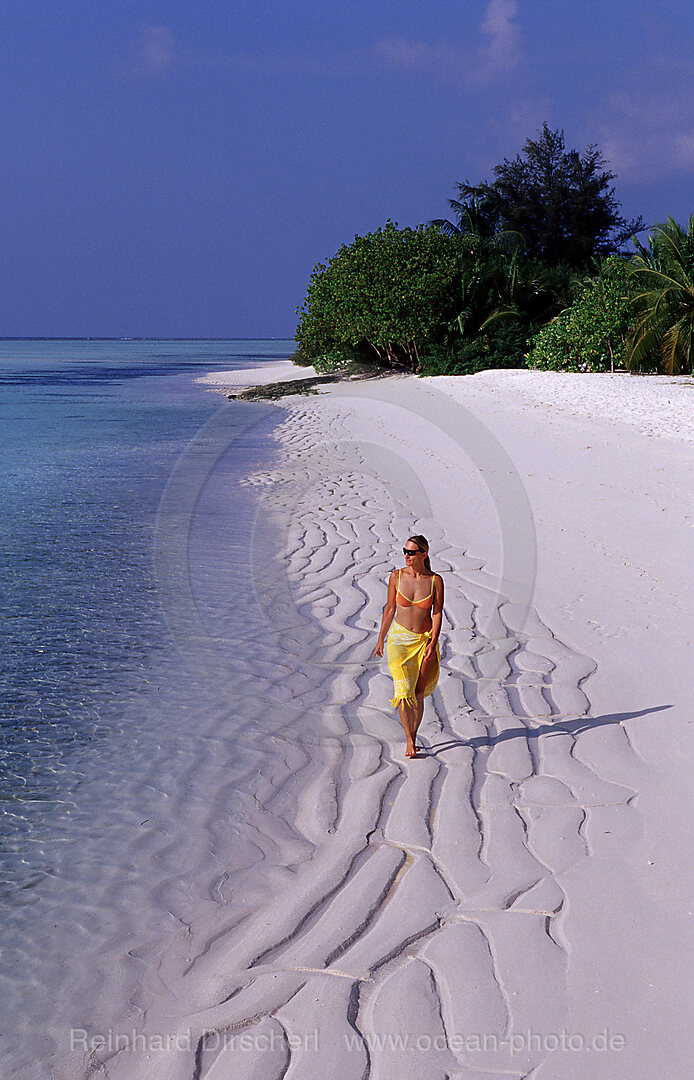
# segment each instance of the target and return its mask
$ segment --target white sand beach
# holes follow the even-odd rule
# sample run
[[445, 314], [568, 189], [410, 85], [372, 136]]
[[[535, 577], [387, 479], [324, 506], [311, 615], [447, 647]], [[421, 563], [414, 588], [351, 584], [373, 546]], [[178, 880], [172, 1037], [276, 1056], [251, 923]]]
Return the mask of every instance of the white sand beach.
[[196, 382], [222, 391], [229, 390], [234, 392], [254, 386], [266, 385], [278, 381], [291, 381], [314, 377], [318, 374], [312, 366], [298, 366], [288, 359], [278, 361], [259, 361], [254, 366], [235, 370], [209, 373], [196, 379]]
[[[258, 702], [258, 739], [262, 738], [262, 710], [284, 709], [282, 728], [266, 735], [274, 765], [248, 779], [246, 816], [231, 821], [253, 872], [229, 866], [231, 889], [185, 919], [188, 926], [147, 984], [146, 999], [121, 1028], [121, 1045], [71, 1057], [59, 1080], [101, 1075], [111, 1080], [325, 1080], [416, 1080], [637, 1080], [690, 1074], [694, 871], [688, 829], [693, 813], [694, 713], [689, 683], [694, 632], [694, 380], [520, 371], [491, 371], [460, 378], [397, 377], [324, 385], [317, 394], [282, 398], [278, 469], [247, 478], [263, 496], [264, 512], [287, 540], [276, 559], [257, 547], [256, 592], [267, 619], [281, 677]], [[421, 756], [408, 762], [385, 659], [372, 659], [388, 575], [412, 532], [428, 536], [432, 567], [444, 577], [445, 595], [439, 687], [425, 705]], [[286, 361], [247, 371], [205, 377], [212, 388], [312, 375]], [[248, 654], [244, 706], [267, 676]]]

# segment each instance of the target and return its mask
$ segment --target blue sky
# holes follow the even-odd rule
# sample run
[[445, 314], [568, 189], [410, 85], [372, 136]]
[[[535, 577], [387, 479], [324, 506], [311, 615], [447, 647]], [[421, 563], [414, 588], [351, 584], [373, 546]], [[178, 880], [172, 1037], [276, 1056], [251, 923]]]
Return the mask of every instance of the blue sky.
[[488, 179], [492, 165], [514, 154], [546, 121], [578, 149], [595, 142], [611, 162], [624, 214], [655, 223], [668, 214], [685, 223], [694, 208], [694, 15], [689, 0], [673, 0], [665, 7], [638, 0], [448, 0], [336, 3], [304, 0], [5, 0], [0, 16], [1, 147], [0, 162], [0, 335], [292, 337], [310, 270], [351, 239], [392, 219], [405, 226], [446, 215], [456, 181]]

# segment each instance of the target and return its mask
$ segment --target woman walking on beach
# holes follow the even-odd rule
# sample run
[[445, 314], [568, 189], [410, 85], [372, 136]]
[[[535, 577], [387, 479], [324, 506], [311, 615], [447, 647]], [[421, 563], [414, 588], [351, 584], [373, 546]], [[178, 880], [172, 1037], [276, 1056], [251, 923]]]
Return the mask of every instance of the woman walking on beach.
[[428, 542], [424, 536], [416, 535], [408, 538], [403, 550], [406, 562], [405, 567], [391, 572], [378, 640], [372, 655], [382, 657], [385, 644], [388, 663], [395, 686], [395, 695], [390, 703], [399, 708], [400, 719], [407, 738], [406, 757], [415, 757], [417, 753], [416, 735], [422, 720], [425, 697], [432, 693], [438, 683], [440, 659], [438, 640], [441, 627], [444, 590], [442, 578], [431, 570], [428, 554]]

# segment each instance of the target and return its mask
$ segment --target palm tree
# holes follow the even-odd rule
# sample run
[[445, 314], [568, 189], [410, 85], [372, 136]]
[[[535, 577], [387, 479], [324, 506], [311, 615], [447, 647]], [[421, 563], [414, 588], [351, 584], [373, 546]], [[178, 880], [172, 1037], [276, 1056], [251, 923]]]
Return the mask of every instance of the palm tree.
[[666, 223], [655, 226], [646, 247], [635, 240], [638, 254], [633, 257], [629, 279], [635, 290], [631, 303], [636, 316], [635, 325], [627, 343], [626, 366], [633, 371], [651, 368], [654, 358], [659, 358], [663, 371], [668, 374], [692, 373], [694, 360], [694, 213], [689, 219], [687, 232], [669, 216]]
[[457, 219], [457, 224], [447, 219], [433, 219], [427, 223], [437, 227], [448, 236], [466, 236], [485, 241], [491, 250], [503, 250], [511, 252], [525, 248], [525, 241], [523, 236], [518, 230], [500, 229], [483, 204], [476, 197], [465, 202], [454, 199], [448, 199], [449, 204]]

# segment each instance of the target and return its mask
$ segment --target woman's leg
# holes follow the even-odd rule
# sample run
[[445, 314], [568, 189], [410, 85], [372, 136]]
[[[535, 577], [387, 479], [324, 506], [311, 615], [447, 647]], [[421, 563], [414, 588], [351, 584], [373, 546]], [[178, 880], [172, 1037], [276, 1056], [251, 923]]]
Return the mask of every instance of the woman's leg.
[[423, 717], [424, 703], [424, 692], [438, 663], [438, 657], [435, 653], [422, 663], [415, 688], [415, 694], [417, 703], [415, 711], [415, 718], [413, 734], [413, 743], [415, 739]]
[[416, 706], [409, 705], [403, 698], [399, 703], [399, 713], [402, 725], [407, 739], [406, 756], [413, 756], [415, 752], [416, 718]]
[[416, 736], [422, 721], [424, 706], [424, 695], [416, 692], [416, 701], [417, 701], [413, 739], [416, 746]]
[[417, 680], [415, 688], [415, 693], [417, 696], [421, 695], [423, 700], [425, 690], [428, 683], [439, 662], [435, 652], [429, 658], [422, 663]]

